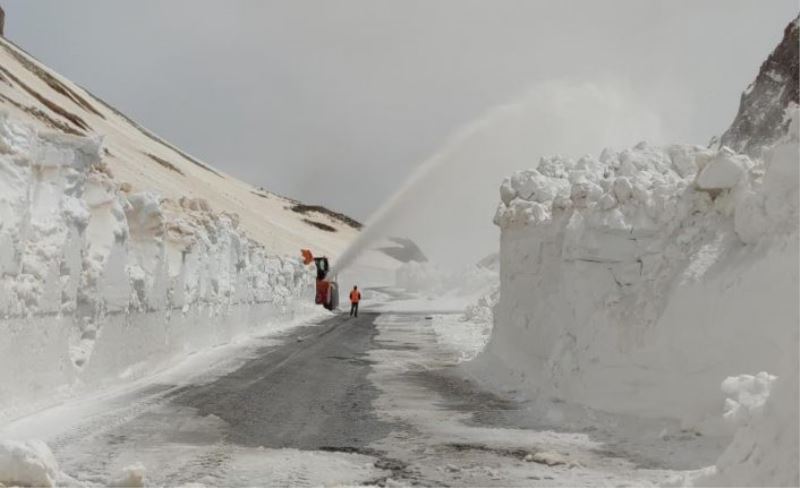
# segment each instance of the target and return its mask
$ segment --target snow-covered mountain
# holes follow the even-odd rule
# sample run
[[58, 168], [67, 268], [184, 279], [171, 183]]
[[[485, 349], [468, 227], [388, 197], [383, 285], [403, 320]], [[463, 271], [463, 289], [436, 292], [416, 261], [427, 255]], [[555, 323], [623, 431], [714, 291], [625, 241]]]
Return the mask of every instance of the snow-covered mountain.
[[251, 238], [263, 245], [272, 254], [297, 255], [300, 248], [310, 248], [321, 254], [337, 256], [358, 233], [360, 225], [351, 219], [321, 207], [302, 203], [244, 183], [193, 157], [149, 131], [94, 95], [42, 64], [7, 39], [0, 37], [0, 109], [8, 113], [13, 120], [26, 123], [41, 130], [76, 136], [102, 138], [102, 163], [113, 181], [126, 192], [149, 191], [157, 192], [161, 197], [177, 202], [182, 198], [202, 200], [214, 212], [235, 215], [241, 229]]

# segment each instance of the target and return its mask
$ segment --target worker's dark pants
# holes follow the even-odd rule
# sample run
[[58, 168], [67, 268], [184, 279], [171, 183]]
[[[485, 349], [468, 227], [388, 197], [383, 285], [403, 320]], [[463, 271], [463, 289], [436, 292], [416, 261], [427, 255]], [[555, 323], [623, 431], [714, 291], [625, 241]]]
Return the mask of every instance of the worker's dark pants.
[[358, 303], [356, 302], [351, 302], [351, 305], [350, 316], [354, 316], [357, 317], [358, 315]]

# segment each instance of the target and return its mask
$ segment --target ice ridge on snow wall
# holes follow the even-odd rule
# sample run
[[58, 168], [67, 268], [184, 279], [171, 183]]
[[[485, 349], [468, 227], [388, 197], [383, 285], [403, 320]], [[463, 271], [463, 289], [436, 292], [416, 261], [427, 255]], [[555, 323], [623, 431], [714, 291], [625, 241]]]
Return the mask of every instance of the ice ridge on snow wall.
[[91, 385], [119, 375], [137, 375], [171, 357], [230, 340], [235, 335], [253, 330], [269, 321], [288, 319], [309, 296], [313, 278], [298, 259], [274, 256], [239, 230], [236, 215], [212, 212], [203, 200], [183, 198], [175, 202], [151, 192], [131, 192], [129, 186], [116, 184], [104, 162], [101, 139], [42, 132], [0, 113], [0, 339], [0, 411], [8, 406], [57, 396], [58, 392], [76, 384]]

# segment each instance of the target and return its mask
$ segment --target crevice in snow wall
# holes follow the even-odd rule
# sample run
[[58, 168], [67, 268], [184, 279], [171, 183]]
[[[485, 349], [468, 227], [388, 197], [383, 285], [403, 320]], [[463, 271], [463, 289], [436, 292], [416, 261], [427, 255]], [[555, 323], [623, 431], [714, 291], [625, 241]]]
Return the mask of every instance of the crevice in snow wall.
[[239, 230], [236, 215], [214, 213], [205, 201], [188, 196], [177, 201], [164, 199], [151, 192], [131, 193], [125, 184], [118, 185], [102, 160], [102, 140], [41, 132], [0, 113], [0, 412], [24, 409], [23, 405], [55, 399], [76, 387], [89, 388], [146, 374], [177, 357], [230, 340], [316, 310], [309, 306], [313, 292], [313, 275], [298, 259], [274, 256]]

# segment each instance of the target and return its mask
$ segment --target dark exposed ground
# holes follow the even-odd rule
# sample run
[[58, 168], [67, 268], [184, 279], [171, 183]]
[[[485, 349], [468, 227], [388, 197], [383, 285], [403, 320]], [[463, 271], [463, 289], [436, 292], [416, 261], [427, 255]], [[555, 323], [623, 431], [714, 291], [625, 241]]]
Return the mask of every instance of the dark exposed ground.
[[307, 215], [310, 213], [315, 213], [324, 215], [329, 217], [336, 221], [342, 222], [356, 229], [361, 229], [363, 224], [339, 212], [333, 211], [325, 207], [318, 205], [308, 205], [297, 202], [297, 203], [288, 208], [292, 211], [303, 215]]

